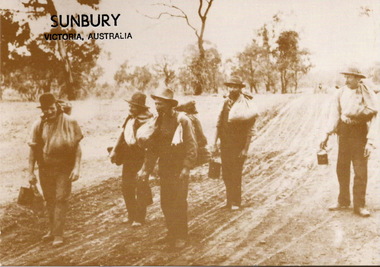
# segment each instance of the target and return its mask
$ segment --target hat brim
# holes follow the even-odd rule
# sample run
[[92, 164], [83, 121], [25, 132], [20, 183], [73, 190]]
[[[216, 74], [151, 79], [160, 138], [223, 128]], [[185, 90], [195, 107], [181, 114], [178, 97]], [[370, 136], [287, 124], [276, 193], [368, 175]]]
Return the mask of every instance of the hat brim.
[[177, 106], [178, 105], [178, 101], [173, 99], [166, 98], [154, 95], [151, 95], [151, 98], [154, 100], [158, 100], [165, 101], [172, 104], [173, 106]]
[[243, 84], [239, 84], [235, 83], [225, 82], [224, 85], [234, 87], [243, 88], [246, 86]]
[[361, 74], [354, 73], [350, 72], [341, 72], [341, 74], [348, 75], [356, 76], [361, 78], [365, 78], [367, 77]]
[[149, 109], [149, 107], [144, 105], [141, 105], [129, 100], [124, 99], [125, 101], [132, 105], [147, 109]]

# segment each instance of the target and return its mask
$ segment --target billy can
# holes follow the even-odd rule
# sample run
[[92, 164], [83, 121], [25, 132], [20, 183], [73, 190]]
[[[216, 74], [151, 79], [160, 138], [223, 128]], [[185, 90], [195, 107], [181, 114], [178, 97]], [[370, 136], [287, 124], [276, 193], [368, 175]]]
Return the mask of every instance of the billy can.
[[321, 165], [327, 165], [328, 163], [328, 155], [326, 150], [322, 149], [317, 152], [317, 156], [318, 164]]
[[218, 161], [214, 159], [211, 159], [209, 163], [209, 170], [208, 174], [209, 178], [213, 178], [217, 179], [220, 178], [221, 168], [221, 163]]

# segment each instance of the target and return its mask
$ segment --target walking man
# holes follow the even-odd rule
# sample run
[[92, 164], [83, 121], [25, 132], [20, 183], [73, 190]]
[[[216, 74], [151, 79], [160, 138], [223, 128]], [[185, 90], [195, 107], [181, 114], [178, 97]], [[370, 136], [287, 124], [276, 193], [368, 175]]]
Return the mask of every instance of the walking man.
[[140, 92], [136, 92], [132, 96], [130, 100], [126, 100], [129, 104], [129, 113], [122, 127], [122, 130], [113, 149], [110, 154], [111, 162], [115, 162], [117, 153], [121, 153], [123, 167], [122, 172], [122, 192], [128, 213], [128, 220], [123, 220], [130, 223], [131, 223], [133, 227], [141, 226], [145, 221], [147, 205], [139, 200], [137, 196], [138, 181], [137, 180], [137, 173], [141, 168], [144, 162], [145, 150], [137, 145], [136, 132], [147, 120], [153, 116], [149, 111], [149, 107], [145, 106], [146, 99], [146, 95]]
[[366, 77], [355, 67], [350, 67], [347, 71], [343, 72], [346, 80], [345, 86], [338, 90], [334, 99], [333, 106], [333, 111], [324, 137], [320, 145], [321, 149], [325, 149], [330, 135], [336, 133], [338, 136], [338, 157], [336, 170], [339, 183], [339, 195], [337, 204], [328, 209], [333, 210], [347, 209], [350, 205], [350, 171], [352, 162], [354, 171], [353, 192], [353, 208], [355, 214], [364, 217], [370, 216], [370, 212], [365, 207], [365, 199], [367, 183], [368, 162], [368, 158], [375, 146], [375, 139], [378, 131], [377, 116], [378, 106], [375, 93], [364, 85], [360, 80]]
[[225, 85], [228, 87], [229, 93], [228, 97], [225, 101], [218, 119], [214, 145], [214, 154], [216, 154], [218, 149], [217, 144], [218, 139], [220, 139], [222, 174], [226, 189], [227, 202], [224, 207], [233, 210], [239, 210], [241, 207], [241, 189], [243, 165], [248, 153], [251, 140], [254, 133], [254, 125], [256, 117], [241, 121], [229, 122], [229, 114], [231, 109], [236, 102], [242, 98], [253, 98], [242, 93], [242, 90], [245, 86], [238, 77], [233, 76]]
[[43, 93], [39, 99], [40, 105], [43, 115], [32, 125], [32, 135], [29, 144], [30, 148], [29, 163], [29, 182], [34, 185], [37, 181], [36, 176], [34, 173], [35, 163], [38, 162], [39, 172], [39, 179], [46, 205], [49, 219], [49, 232], [43, 236], [43, 241], [53, 240], [52, 246], [58, 246], [63, 244], [63, 233], [69, 197], [71, 192], [72, 182], [76, 181], [79, 177], [81, 156], [81, 148], [79, 143], [83, 137], [82, 133], [77, 121], [62, 112], [54, 96], [50, 93]]
[[165, 219], [168, 232], [165, 239], [171, 247], [179, 249], [185, 247], [188, 234], [187, 201], [189, 172], [196, 160], [197, 156], [197, 144], [195, 134], [190, 119], [183, 113], [174, 111], [174, 107], [178, 104], [177, 100], [173, 99], [174, 94], [169, 88], [150, 96], [154, 99], [158, 117], [156, 123], [157, 127], [153, 137], [153, 145], [148, 149], [146, 160], [142, 169], [139, 174], [139, 179], [143, 180], [147, 180], [153, 169], [158, 157], [158, 174], [160, 178], [161, 194], [161, 206]]

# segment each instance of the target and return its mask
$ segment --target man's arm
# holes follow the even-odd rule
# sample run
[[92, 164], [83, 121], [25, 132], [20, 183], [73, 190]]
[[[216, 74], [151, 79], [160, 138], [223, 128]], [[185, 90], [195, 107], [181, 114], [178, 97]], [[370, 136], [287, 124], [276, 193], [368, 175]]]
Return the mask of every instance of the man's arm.
[[83, 135], [81, 129], [78, 124], [76, 120], [74, 120], [72, 121], [72, 125], [74, 132], [74, 142], [76, 143], [75, 158], [74, 166], [70, 176], [71, 181], [75, 181], [79, 179], [80, 167], [81, 160], [82, 154], [81, 145], [80, 147], [80, 142], [83, 138]]
[[190, 120], [187, 116], [186, 117], [185, 115], [180, 118], [180, 122], [182, 126], [183, 130], [183, 139], [185, 150], [185, 156], [183, 164], [184, 168], [185, 169], [190, 170], [194, 165], [196, 161], [197, 157], [197, 149], [198, 147], [195, 134], [194, 128]]
[[365, 157], [369, 157], [372, 151], [373, 150], [377, 147], [378, 143], [378, 136], [380, 127], [379, 110], [379, 104], [377, 100], [377, 98], [374, 92], [370, 92], [375, 96], [373, 97], [374, 101], [374, 107], [377, 111], [377, 112], [371, 119], [368, 123], [368, 127], [367, 142], [365, 149]]
[[73, 182], [79, 179], [80, 170], [80, 166], [82, 154], [82, 152], [80, 144], [78, 143], [75, 154], [75, 161], [73, 169], [70, 175], [70, 180]]
[[218, 116], [216, 127], [216, 130], [213, 145], [213, 152], [212, 150], [213, 155], [216, 155], [218, 151], [217, 143], [219, 138], [220, 138], [220, 129], [222, 126], [222, 115], [223, 111], [225, 108], [226, 102], [224, 102], [221, 110]]
[[111, 162], [111, 163], [115, 163], [116, 151], [120, 144], [121, 144], [122, 138], [124, 138], [123, 136], [124, 132], [124, 128], [123, 127], [120, 133], [114, 146], [109, 155]]
[[28, 144], [30, 148], [29, 152], [28, 165], [28, 177], [29, 183], [33, 185], [37, 183], [37, 179], [35, 173], [34, 174], [35, 169], [35, 165], [37, 161], [37, 152], [38, 146], [42, 146], [39, 142], [41, 142], [41, 138], [42, 132], [41, 134], [42, 129], [41, 124], [41, 120], [37, 120], [32, 126], [31, 135]]
[[32, 184], [32, 185], [37, 183], [37, 179], [35, 174], [34, 171], [36, 160], [34, 149], [33, 147], [30, 147], [29, 158], [28, 163], [28, 179], [30, 184]]
[[[330, 135], [336, 133], [338, 124], [339, 123], [341, 110], [340, 105], [340, 96], [342, 93], [342, 91], [339, 91], [335, 93], [331, 106], [329, 118], [327, 122], [327, 126], [323, 135], [322, 140], [320, 144], [320, 149], [325, 149]], [[344, 89], [340, 89], [338, 90], [342, 90]]]

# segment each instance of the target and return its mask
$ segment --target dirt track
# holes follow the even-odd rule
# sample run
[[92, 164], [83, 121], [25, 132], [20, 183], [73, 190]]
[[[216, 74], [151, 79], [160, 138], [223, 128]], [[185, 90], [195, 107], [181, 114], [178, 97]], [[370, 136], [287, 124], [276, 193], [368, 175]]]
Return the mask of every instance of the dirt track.
[[335, 175], [336, 151], [336, 141], [331, 138], [330, 165], [321, 167], [316, 164], [316, 149], [328, 110], [328, 95], [304, 95], [284, 99], [270, 109], [263, 108], [257, 134], [252, 143], [250, 156], [245, 164], [243, 187], [243, 210], [235, 212], [220, 209], [224, 204], [225, 195], [223, 181], [207, 178], [207, 166], [193, 170], [189, 196], [189, 219], [190, 241], [187, 248], [174, 252], [165, 250], [165, 246], [156, 242], [166, 231], [159, 203], [159, 189], [156, 181], [152, 181], [155, 203], [148, 208], [148, 222], [144, 227], [136, 229], [122, 223], [121, 219], [125, 216], [125, 209], [120, 193], [118, 177], [111, 178], [100, 183], [74, 192], [68, 217], [66, 237], [67, 241], [63, 247], [51, 249], [50, 245], [39, 241], [47, 224], [46, 218], [38, 218], [27, 210], [13, 204], [2, 205], [4, 211], [0, 261], [2, 265], [290, 265], [328, 264], [335, 265], [380, 264], [380, 202], [379, 196], [380, 158], [377, 153], [369, 162], [369, 178], [367, 194], [367, 204], [373, 216], [364, 219], [354, 215], [351, 211], [330, 212], [325, 208], [336, 201], [338, 185]]

